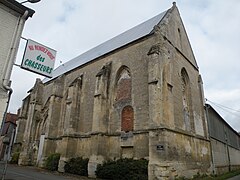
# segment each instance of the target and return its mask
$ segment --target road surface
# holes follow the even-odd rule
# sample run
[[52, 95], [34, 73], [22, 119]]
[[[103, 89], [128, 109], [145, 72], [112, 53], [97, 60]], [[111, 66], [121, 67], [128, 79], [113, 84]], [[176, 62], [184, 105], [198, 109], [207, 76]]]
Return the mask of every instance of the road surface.
[[[89, 178], [85, 177], [76, 176], [72, 175], [68, 175], [56, 172], [52, 172], [38, 168], [29, 166], [20, 166], [8, 164], [6, 173], [5, 177], [5, 180], [89, 180]], [[3, 169], [3, 165], [1, 162], [0, 167], [0, 177], [2, 180]]]

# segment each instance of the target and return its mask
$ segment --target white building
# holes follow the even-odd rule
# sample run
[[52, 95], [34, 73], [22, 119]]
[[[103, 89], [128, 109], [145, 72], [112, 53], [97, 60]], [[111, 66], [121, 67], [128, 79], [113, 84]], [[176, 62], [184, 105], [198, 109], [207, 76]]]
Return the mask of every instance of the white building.
[[6, 110], [7, 110], [9, 100], [11, 96], [12, 90], [10, 86], [11, 82], [10, 77], [12, 70], [13, 65], [15, 61], [16, 55], [18, 48], [23, 28], [26, 20], [34, 14], [33, 10], [26, 7], [14, 0], [1, 0], [0, 3], [0, 60], [0, 124], [2, 124]]

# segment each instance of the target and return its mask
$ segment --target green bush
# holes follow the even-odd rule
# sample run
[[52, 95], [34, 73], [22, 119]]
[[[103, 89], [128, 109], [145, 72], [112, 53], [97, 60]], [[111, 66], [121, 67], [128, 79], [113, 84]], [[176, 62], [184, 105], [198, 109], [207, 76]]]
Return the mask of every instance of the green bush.
[[12, 154], [12, 157], [10, 161], [11, 164], [18, 164], [19, 157], [20, 153], [18, 152], [16, 152]]
[[56, 171], [58, 169], [58, 165], [60, 157], [60, 154], [59, 153], [55, 153], [50, 155], [49, 155], [45, 163], [45, 168], [52, 171]]
[[147, 180], [148, 178], [148, 161], [144, 159], [137, 160], [125, 158], [126, 159], [120, 159], [116, 161], [112, 161], [112, 160], [104, 162], [101, 166], [101, 164], [97, 166], [96, 175], [99, 178], [105, 179], [124, 180], [130, 180], [128, 179], [135, 180]]
[[77, 174], [83, 176], [88, 176], [88, 163], [89, 159], [83, 159], [82, 157], [78, 157], [76, 158], [72, 158], [68, 161], [66, 163], [64, 167], [65, 171], [65, 172], [73, 174]]

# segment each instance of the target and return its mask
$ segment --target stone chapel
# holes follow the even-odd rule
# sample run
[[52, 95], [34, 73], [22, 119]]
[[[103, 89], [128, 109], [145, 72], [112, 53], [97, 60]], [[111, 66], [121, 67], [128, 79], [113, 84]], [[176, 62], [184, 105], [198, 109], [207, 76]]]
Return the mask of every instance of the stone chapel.
[[20, 112], [17, 142], [22, 142], [22, 151], [20, 155], [19, 164], [24, 165], [34, 165], [41, 166], [48, 155], [56, 152], [61, 154], [58, 171], [64, 171], [64, 162], [73, 157], [79, 157], [89, 158], [88, 171], [90, 176], [94, 176], [97, 165], [108, 159], [116, 159], [125, 157], [138, 159], [144, 158], [149, 160], [148, 171], [149, 179], [171, 178], [184, 176], [190, 177], [198, 173], [207, 173], [211, 167], [210, 163], [211, 153], [204, 107], [204, 99], [202, 82], [198, 66], [178, 10], [174, 2], [171, 8], [154, 17], [82, 54], [55, 69], [52, 78], [38, 79], [23, 102]]

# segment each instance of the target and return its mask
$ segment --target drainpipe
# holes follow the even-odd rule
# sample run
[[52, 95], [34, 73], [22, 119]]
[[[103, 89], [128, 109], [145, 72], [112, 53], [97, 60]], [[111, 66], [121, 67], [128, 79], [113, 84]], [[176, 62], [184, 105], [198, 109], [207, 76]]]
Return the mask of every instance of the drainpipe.
[[19, 20], [17, 26], [16, 26], [14, 35], [12, 41], [12, 46], [6, 60], [7, 64], [5, 67], [4, 72], [4, 77], [2, 83], [3, 88], [7, 91], [9, 91], [8, 96], [7, 104], [6, 109], [4, 113], [4, 115], [1, 126], [1, 134], [2, 136], [2, 132], [5, 121], [8, 108], [11, 97], [13, 90], [10, 86], [9, 82], [13, 66], [14, 62], [15, 62], [16, 54], [19, 44], [22, 32], [24, 25], [25, 22], [29, 12], [26, 10], [23, 15]]
[[7, 112], [9, 105], [9, 104], [11, 97], [13, 91], [12, 88], [9, 87], [8, 92], [9, 90], [8, 97], [7, 104], [4, 114], [3, 119], [1, 125], [1, 132], [0, 136], [4, 135], [3, 134], [2, 135], [4, 126], [6, 119]]

